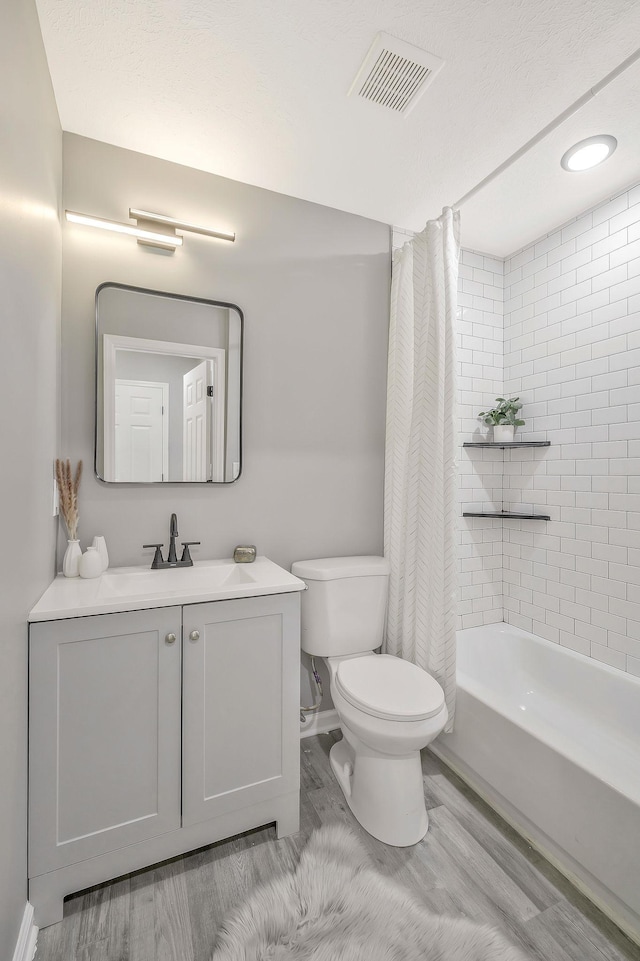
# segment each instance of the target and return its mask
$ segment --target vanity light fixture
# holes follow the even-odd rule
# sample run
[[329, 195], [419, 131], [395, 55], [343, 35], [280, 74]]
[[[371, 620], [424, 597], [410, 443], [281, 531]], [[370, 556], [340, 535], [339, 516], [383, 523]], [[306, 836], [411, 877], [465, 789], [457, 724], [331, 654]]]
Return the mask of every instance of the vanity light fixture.
[[139, 242], [154, 246], [161, 247], [174, 251], [179, 246], [183, 245], [183, 237], [176, 235], [170, 235], [159, 232], [143, 229], [137, 226], [122, 223], [67, 210], [65, 214], [68, 221], [75, 223], [121, 233], [138, 238]]
[[570, 172], [578, 172], [590, 169], [598, 165], [610, 157], [617, 147], [617, 139], [610, 135], [599, 135], [582, 140], [566, 151], [561, 160], [561, 167]]
[[163, 215], [147, 211], [134, 208], [130, 208], [129, 213], [130, 218], [149, 223], [154, 223], [171, 227], [174, 229], [180, 229], [188, 232], [195, 233], [234, 243], [236, 236], [234, 232], [227, 232], [182, 221]]
[[[167, 249], [173, 252], [179, 246], [183, 246], [183, 237], [176, 233], [177, 229], [231, 242], [235, 241], [235, 233], [223, 231], [182, 221], [163, 215], [135, 208], [129, 208], [129, 217], [137, 221], [136, 225], [122, 223], [66, 210], [67, 221], [122, 233], [135, 237], [140, 244]], [[160, 230], [152, 229], [156, 224]]]

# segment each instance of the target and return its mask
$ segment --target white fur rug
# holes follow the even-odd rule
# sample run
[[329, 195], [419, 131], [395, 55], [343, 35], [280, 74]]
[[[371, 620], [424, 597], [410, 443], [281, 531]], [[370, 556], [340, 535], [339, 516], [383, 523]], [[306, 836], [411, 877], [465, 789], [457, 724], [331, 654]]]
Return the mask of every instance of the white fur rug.
[[498, 931], [464, 920], [435, 915], [427, 911], [401, 886], [374, 870], [365, 849], [343, 825], [330, 825], [315, 831], [302, 855], [297, 869], [255, 890], [241, 907], [221, 928], [212, 961], [527, 961], [527, 956], [509, 944]]

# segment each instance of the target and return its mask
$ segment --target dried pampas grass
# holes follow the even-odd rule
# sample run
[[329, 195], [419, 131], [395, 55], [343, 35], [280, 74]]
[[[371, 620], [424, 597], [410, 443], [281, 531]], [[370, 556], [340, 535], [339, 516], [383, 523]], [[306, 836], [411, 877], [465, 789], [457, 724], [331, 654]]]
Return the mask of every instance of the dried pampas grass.
[[70, 540], [76, 540], [79, 520], [78, 507], [78, 491], [82, 474], [83, 460], [78, 461], [74, 477], [72, 474], [70, 460], [62, 461], [56, 458], [56, 478], [59, 495], [60, 510], [66, 526]]

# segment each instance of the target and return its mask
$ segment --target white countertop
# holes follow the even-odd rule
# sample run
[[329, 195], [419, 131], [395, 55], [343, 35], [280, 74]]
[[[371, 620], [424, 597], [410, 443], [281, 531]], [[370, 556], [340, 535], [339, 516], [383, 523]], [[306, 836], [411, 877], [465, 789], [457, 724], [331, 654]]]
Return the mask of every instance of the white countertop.
[[231, 559], [195, 561], [193, 567], [152, 571], [146, 566], [111, 568], [95, 579], [69, 578], [59, 574], [30, 612], [28, 622], [36, 622], [91, 615], [181, 605], [236, 598], [302, 591], [306, 588], [304, 582], [265, 557], [260, 555], [252, 564], [235, 564]]

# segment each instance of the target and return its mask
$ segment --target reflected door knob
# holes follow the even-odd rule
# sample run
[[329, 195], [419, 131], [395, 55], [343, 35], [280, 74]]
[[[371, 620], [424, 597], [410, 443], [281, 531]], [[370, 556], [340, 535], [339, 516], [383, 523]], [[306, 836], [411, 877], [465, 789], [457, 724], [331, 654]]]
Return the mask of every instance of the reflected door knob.
[[176, 635], [173, 633], [168, 633], [165, 638], [167, 644], [173, 644], [176, 640]]
[[200, 636], [200, 632], [197, 630], [193, 630], [189, 635], [190, 640], [195, 641], [199, 640]]

